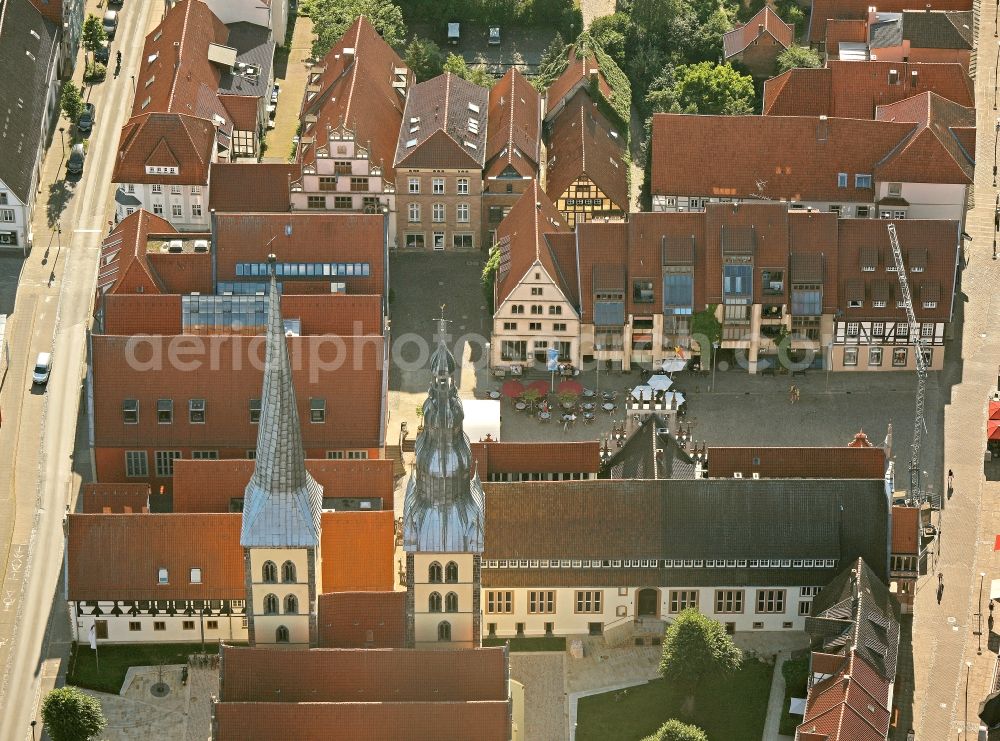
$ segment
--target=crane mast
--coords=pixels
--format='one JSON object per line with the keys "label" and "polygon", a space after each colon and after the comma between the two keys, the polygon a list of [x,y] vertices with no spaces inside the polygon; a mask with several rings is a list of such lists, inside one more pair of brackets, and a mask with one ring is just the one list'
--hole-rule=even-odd
{"label": "crane mast", "polygon": [[911,504],[919,506],[925,501],[920,478],[920,456],[922,436],[926,426],[924,412],[927,371],[927,364],[924,344],[914,311],[912,297],[903,260],[901,248],[894,223],[887,224],[901,294],[901,301],[905,309],[909,330],[909,335],[915,346],[915,360],[917,375],[917,387],[913,436],[909,469],[909,483],[908,498]]}

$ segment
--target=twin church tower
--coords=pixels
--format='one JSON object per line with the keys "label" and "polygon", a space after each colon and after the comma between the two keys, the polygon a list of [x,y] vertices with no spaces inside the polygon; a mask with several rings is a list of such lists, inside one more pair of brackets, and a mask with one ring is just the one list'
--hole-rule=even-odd
{"label": "twin church tower", "polygon": [[[323,593],[321,539],[323,490],[306,469],[296,399],[274,271],[274,255],[268,257],[270,267],[265,366],[254,474],[245,490],[240,543],[243,547],[249,642],[253,645],[284,644],[316,647],[318,632],[317,597]],[[478,475],[471,475],[471,446],[463,431],[463,409],[453,377],[457,365],[445,342],[445,321],[441,319],[437,347],[431,358],[432,381],[423,409],[423,429],[416,439],[416,462],[406,489],[403,514],[404,547],[407,563],[407,647],[478,647],[481,639],[481,557],[484,546],[484,494]]]}

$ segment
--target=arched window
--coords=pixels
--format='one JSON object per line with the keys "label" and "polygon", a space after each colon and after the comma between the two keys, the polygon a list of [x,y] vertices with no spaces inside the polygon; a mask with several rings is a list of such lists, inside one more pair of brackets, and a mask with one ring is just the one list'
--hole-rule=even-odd
{"label": "arched window", "polygon": [[452,561],[446,565],[445,572],[445,581],[449,583],[454,583],[458,581],[458,565]]}
{"label": "arched window", "polygon": [[458,598],[457,593],[451,592],[446,595],[445,600],[445,612],[458,612]]}
{"label": "arched window", "polygon": [[268,583],[272,583],[277,582],[277,565],[272,561],[266,561],[263,565],[262,570],[263,582]]}
{"label": "arched window", "polygon": [[451,627],[450,623],[446,621],[441,621],[438,626],[438,641],[451,641]]}
{"label": "arched window", "polygon": [[282,582],[297,582],[295,564],[289,560],[282,565]]}
{"label": "arched window", "polygon": [[289,643],[289,632],[287,627],[282,625],[276,629],[276,642],[281,643]]}
{"label": "arched window", "polygon": [[265,596],[263,604],[264,608],[264,614],[272,615],[278,613],[279,602],[277,596],[273,594],[269,594]]}
{"label": "arched window", "polygon": [[290,614],[298,614],[298,601],[296,595],[287,595],[284,601],[284,612]]}
{"label": "arched window", "polygon": [[437,562],[432,562],[429,567],[429,582],[436,583],[442,582],[442,569],[441,564]]}
{"label": "arched window", "polygon": [[436,592],[432,592],[429,596],[428,603],[428,610],[431,612],[442,612],[442,599],[440,593]]}

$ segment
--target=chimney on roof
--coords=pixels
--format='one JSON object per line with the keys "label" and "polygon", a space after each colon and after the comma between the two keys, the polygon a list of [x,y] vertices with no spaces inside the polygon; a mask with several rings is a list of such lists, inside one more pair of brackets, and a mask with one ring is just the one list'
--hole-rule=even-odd
{"label": "chimney on roof", "polygon": [[931,11],[931,4],[928,3],[925,7],[927,13],[930,13]]}
{"label": "chimney on roof", "polygon": [[890,69],[888,73],[888,82],[890,85],[894,85],[898,83],[899,74],[898,76],[898,70],[894,69]]}
{"label": "chimney on roof", "polygon": [[877,10],[875,6],[868,6],[868,12],[867,21],[869,26],[873,25],[876,21],[876,16]]}
{"label": "chimney on roof", "polygon": [[173,45],[175,52],[175,69],[179,68],[180,60],[180,56],[181,52],[180,49],[180,41],[174,41]]}
{"label": "chimney on roof", "polygon": [[759,24],[758,25],[758,36],[759,36],[763,35],[765,27],[763,23]]}
{"label": "chimney on roof", "polygon": [[355,57],[355,49],[352,47],[347,47],[343,49],[342,54],[345,59],[345,64],[353,62]]}
{"label": "chimney on roof", "polygon": [[826,142],[829,136],[829,132],[828,117],[825,115],[820,115],[817,126],[817,142]]}
{"label": "chimney on roof", "polygon": [[598,81],[599,69],[595,68],[589,68],[589,76],[592,82],[596,84]]}

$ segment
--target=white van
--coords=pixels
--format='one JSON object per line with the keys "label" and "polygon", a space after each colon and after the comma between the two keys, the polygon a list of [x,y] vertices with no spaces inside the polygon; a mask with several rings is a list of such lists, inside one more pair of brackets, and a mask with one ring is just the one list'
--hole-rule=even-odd
{"label": "white van", "polygon": [[38,354],[33,373],[33,384],[45,385],[49,379],[51,368],[51,355],[47,352],[43,352]]}

